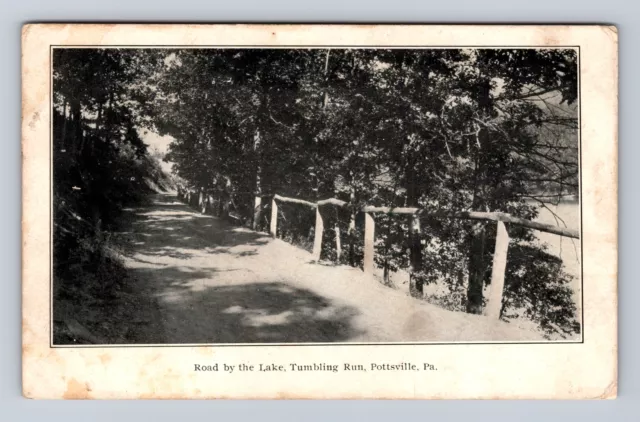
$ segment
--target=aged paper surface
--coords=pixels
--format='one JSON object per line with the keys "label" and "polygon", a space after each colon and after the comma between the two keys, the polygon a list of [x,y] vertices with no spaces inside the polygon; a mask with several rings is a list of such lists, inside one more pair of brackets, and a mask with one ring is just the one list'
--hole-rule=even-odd
{"label": "aged paper surface", "polygon": [[[23,27],[22,80],[23,194],[23,394],[30,398],[100,399],[173,398],[208,399],[238,398],[257,399],[615,399],[617,386],[617,29],[610,26],[474,26],[333,25],[114,25],[38,24]],[[317,282],[331,284],[333,275],[345,268],[292,267],[295,259],[308,260],[307,254],[283,244],[268,250],[266,237],[254,238],[248,228],[232,232],[256,249],[242,249],[246,244],[221,245],[235,254],[233,263],[261,263],[259,255],[265,253],[274,277],[299,279],[299,289],[282,281],[265,283],[248,268],[227,268],[229,275],[215,275],[207,265],[224,251],[197,246],[167,254],[168,242],[146,250],[142,240],[126,268],[139,275],[161,269],[149,280],[171,284],[187,272],[211,271],[186,284],[198,302],[183,306],[201,313],[179,309],[185,297],[179,289],[168,289],[158,299],[146,290],[155,309],[138,323],[159,327],[159,337],[106,340],[95,331],[110,321],[86,322],[62,306],[72,300],[53,301],[58,292],[53,280],[52,237],[58,232],[52,219],[54,159],[56,152],[51,144],[52,134],[68,133],[76,120],[95,122],[77,130],[78,139],[88,139],[91,131],[105,130],[119,100],[111,94],[73,109],[75,97],[58,96],[53,88],[55,51],[71,47],[95,50],[102,46],[109,49],[170,49],[275,48],[332,51],[317,56],[319,73],[328,72],[331,57],[347,57],[364,62],[361,56],[339,56],[350,49],[446,49],[466,52],[487,49],[577,50],[577,97],[573,102],[579,129],[579,196],[581,225],[556,229],[489,212],[488,206],[456,217],[498,221],[497,241],[492,239],[493,269],[486,274],[494,286],[510,282],[508,270],[514,243],[509,227],[521,224],[577,240],[565,243],[560,261],[569,248],[579,262],[573,295],[578,328],[569,336],[551,320],[545,327],[564,337],[537,337],[513,323],[495,320],[501,313],[502,295],[486,291],[484,315],[471,317],[455,308],[448,314],[407,295],[407,283],[394,290],[381,285],[369,286],[361,271],[350,268],[349,276],[321,295]],[[141,238],[165,239],[159,232],[164,229],[189,238],[195,225],[169,226],[163,218],[169,212],[194,222],[199,219],[182,202],[192,203],[193,192],[176,185],[177,194],[153,197],[155,202],[137,216],[154,215],[140,222],[149,231],[136,233]],[[381,201],[363,211],[358,227],[364,235],[364,273],[373,272],[373,226],[376,213],[417,215],[413,208],[390,210]],[[262,189],[276,222],[286,203],[296,201]],[[87,69],[88,60],[80,59],[69,73],[65,94],[86,82],[77,69]],[[300,124],[283,121],[287,113],[265,115],[273,130],[296,131]],[[374,304],[346,308],[344,315],[325,303],[333,296]],[[319,78],[320,110],[331,110],[330,78]],[[218,101],[240,113],[247,85]],[[503,123],[505,114],[490,120],[468,117],[476,134]],[[333,230],[320,216],[321,203],[296,202],[316,210],[314,233]],[[486,67],[457,61],[458,71],[479,77]],[[377,75],[394,68],[376,57],[368,69]],[[165,67],[187,63],[178,53],[161,56]],[[454,157],[446,134],[442,157]],[[314,261],[320,261],[322,235],[313,252]],[[234,289],[235,282],[258,287],[253,291]],[[546,81],[566,72],[560,69],[539,79]],[[59,127],[52,122],[54,112],[65,118]],[[420,231],[420,218],[412,219],[412,232]],[[395,333],[384,321],[400,321]],[[272,220],[265,233],[279,234]],[[151,263],[140,258],[142,253],[157,257]],[[362,289],[378,289],[369,296],[360,296]],[[404,61],[396,68],[403,72],[412,62]],[[335,71],[335,84],[347,77]],[[353,315],[353,326],[365,331],[348,330]],[[215,325],[231,327],[223,334]],[[217,336],[197,337],[212,330]],[[265,137],[257,134],[253,148]],[[351,281],[360,285],[339,289]],[[447,317],[458,321],[452,329]],[[216,293],[205,297],[208,286]],[[186,90],[174,87],[177,96]],[[203,211],[212,204],[205,199]],[[72,187],[82,195],[82,186]],[[113,65],[106,61],[98,69]]]}

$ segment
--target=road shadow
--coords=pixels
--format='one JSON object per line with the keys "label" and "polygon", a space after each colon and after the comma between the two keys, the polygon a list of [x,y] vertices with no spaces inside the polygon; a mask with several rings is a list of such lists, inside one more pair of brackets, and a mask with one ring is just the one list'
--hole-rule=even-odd
{"label": "road shadow", "polygon": [[[235,277],[248,270],[241,268],[224,269],[170,268],[136,268],[131,274],[147,287],[145,294],[155,297],[161,310],[163,331],[153,326],[159,321],[149,321],[147,325],[136,323],[127,330],[138,334],[129,336],[133,343],[168,344],[266,343],[341,342],[356,338],[363,333],[354,326],[353,319],[359,314],[356,308],[341,304],[321,296],[307,289],[295,287],[279,281],[245,283],[226,285],[205,285],[223,276]],[[132,317],[132,321],[139,322],[141,318]],[[148,314],[144,309],[141,313]]]}
{"label": "road shadow", "polygon": [[156,195],[151,205],[128,210],[128,231],[120,234],[127,236],[130,247],[128,272],[137,287],[138,295],[154,300],[158,312],[151,312],[147,309],[136,309],[126,329],[126,342],[136,344],[191,344],[345,342],[360,335],[353,322],[357,309],[321,296],[309,290],[290,285],[296,281],[269,279],[277,276],[273,274],[257,274],[249,261],[259,252],[259,247],[270,242],[270,238],[266,235],[239,228],[219,218],[200,214],[168,195]]}
{"label": "road shadow", "polygon": [[[131,255],[135,253],[146,256],[148,261],[153,262],[154,257],[165,257],[186,260],[203,253],[210,254],[236,254],[243,256],[254,254],[256,250],[246,250],[246,247],[265,245],[271,240],[267,235],[234,226],[221,218],[200,214],[180,202],[173,196],[160,194],[153,197],[151,206],[125,209],[126,230],[117,233],[126,249],[125,254]],[[243,250],[233,251],[237,246],[243,246]]]}

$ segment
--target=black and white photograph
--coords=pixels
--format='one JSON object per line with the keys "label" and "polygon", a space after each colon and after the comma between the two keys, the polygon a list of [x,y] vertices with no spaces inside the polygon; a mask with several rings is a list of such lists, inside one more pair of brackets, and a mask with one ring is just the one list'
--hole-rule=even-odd
{"label": "black and white photograph", "polygon": [[427,344],[583,342],[582,284],[579,47],[367,47],[331,45],[307,47],[51,46],[51,204],[39,204],[51,208],[51,343],[53,347],[197,345]]}

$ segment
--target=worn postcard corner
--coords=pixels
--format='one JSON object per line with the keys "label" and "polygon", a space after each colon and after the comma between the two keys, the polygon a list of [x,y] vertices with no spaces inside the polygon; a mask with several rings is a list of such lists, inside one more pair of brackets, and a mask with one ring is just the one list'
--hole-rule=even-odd
{"label": "worn postcard corner", "polygon": [[611,399],[617,396],[617,161],[618,35],[616,26],[268,25],[27,24],[22,27],[23,267],[23,396],[42,399]]}

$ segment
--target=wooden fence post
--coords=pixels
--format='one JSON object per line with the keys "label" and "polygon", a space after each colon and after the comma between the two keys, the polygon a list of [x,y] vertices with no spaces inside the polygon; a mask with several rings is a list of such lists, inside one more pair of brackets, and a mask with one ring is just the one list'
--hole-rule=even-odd
{"label": "wooden fence post", "polygon": [[319,261],[321,252],[323,232],[324,228],[323,222],[319,207],[316,207],[316,216],[315,229],[314,240],[313,253],[312,251],[314,261]]}
{"label": "wooden fence post", "polygon": [[338,224],[336,221],[334,228],[335,233],[336,251],[336,260],[339,264],[340,261],[341,255],[341,248],[340,229]]}
{"label": "wooden fence post", "polygon": [[254,212],[252,224],[252,229],[257,231],[261,213],[261,205],[262,199],[259,195],[254,198]]}
{"label": "wooden fence post", "polygon": [[510,239],[504,223],[500,220],[497,224],[497,232],[495,250],[493,259],[492,276],[488,302],[486,311],[486,315],[490,318],[495,319],[499,319],[502,306],[503,293],[504,287],[508,248]]}
{"label": "wooden fence post", "polygon": [[200,210],[202,214],[206,214],[208,206],[208,196],[205,191],[201,191]]}
{"label": "wooden fence post", "polygon": [[356,264],[355,254],[356,228],[356,214],[355,209],[351,208],[355,205],[355,189],[352,185],[350,192],[350,197],[349,201],[350,207],[350,216],[349,223],[347,231],[347,237],[349,245],[349,265],[355,268]]}
{"label": "wooden fence post", "polygon": [[363,270],[365,274],[373,274],[374,270],[374,250],[375,228],[375,221],[370,213],[365,213],[365,223],[364,246],[364,251]]}
{"label": "wooden fence post", "polygon": [[274,197],[271,201],[271,210],[270,229],[270,233],[275,239],[277,236],[277,227],[278,207],[277,203]]}

